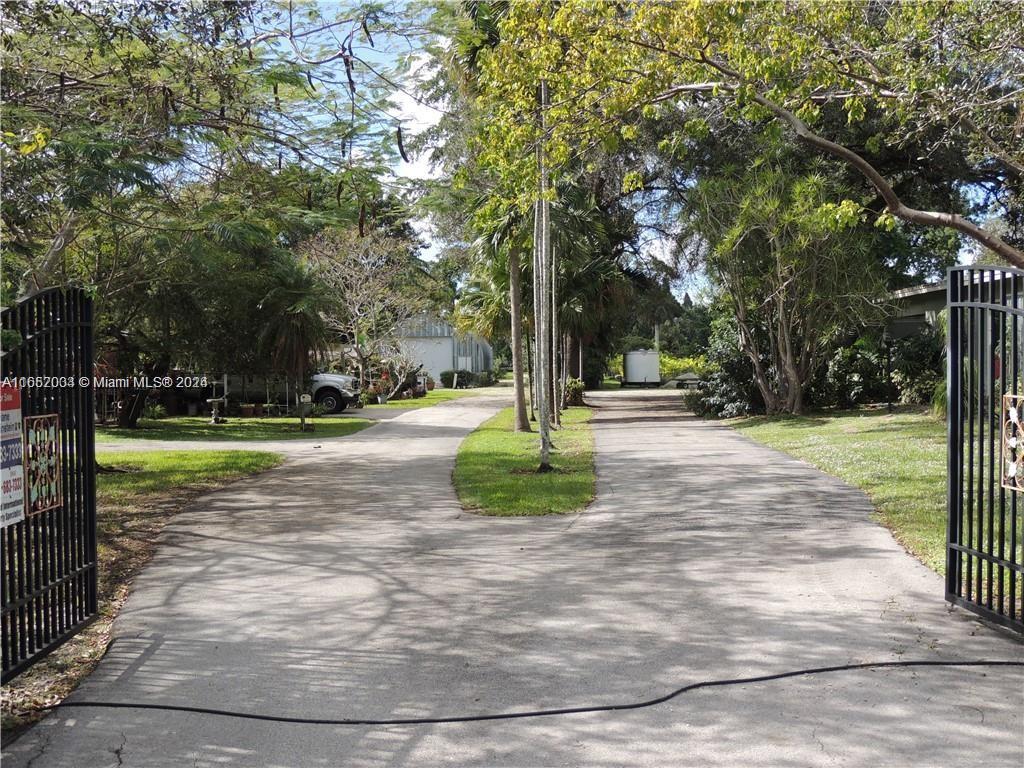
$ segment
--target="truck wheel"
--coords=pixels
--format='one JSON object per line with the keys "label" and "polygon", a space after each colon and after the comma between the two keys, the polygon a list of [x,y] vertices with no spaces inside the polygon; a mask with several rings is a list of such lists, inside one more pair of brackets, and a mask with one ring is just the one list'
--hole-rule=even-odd
{"label": "truck wheel", "polygon": [[319,391],[316,395],[315,402],[320,405],[329,413],[339,413],[345,410],[347,402],[338,390],[331,388],[326,388]]}

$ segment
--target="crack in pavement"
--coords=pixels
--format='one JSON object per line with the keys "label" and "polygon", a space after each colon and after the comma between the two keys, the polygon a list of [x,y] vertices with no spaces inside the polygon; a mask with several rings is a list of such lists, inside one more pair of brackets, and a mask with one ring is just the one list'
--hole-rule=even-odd
{"label": "crack in pavement", "polygon": [[117,766],[124,766],[123,755],[123,751],[126,745],[127,738],[125,733],[121,731],[122,742],[118,747],[112,751],[117,760]]}
{"label": "crack in pavement", "polygon": [[25,768],[30,768],[35,762],[38,759],[43,755],[49,746],[52,738],[51,733],[46,733],[43,738],[39,751],[28,760],[25,764]]}

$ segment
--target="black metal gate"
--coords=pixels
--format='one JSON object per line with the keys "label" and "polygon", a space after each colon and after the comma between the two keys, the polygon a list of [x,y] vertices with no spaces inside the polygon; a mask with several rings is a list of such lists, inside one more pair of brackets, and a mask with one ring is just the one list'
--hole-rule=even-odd
{"label": "black metal gate", "polygon": [[956,267],[948,272],[948,509],[946,599],[1023,633],[1024,561],[1024,496],[1024,409],[1024,271],[1006,268]]}
{"label": "black metal gate", "polygon": [[[92,300],[81,290],[47,289],[2,310],[4,399],[9,406],[20,401],[20,413],[13,408],[5,414],[4,464],[7,499],[13,499],[14,483],[25,486],[23,519],[6,525],[0,533],[2,556],[2,678],[5,683],[76,634],[96,617],[97,609],[97,556],[92,383],[93,365]],[[9,506],[17,513],[16,502],[5,501],[5,522]]]}

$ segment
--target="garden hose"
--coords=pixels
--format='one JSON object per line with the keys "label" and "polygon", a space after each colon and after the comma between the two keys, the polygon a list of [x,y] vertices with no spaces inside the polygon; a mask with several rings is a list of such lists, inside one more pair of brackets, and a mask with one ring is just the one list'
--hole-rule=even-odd
{"label": "garden hose", "polygon": [[922,660],[856,663],[804,669],[750,677],[703,681],[683,686],[663,695],[648,700],[600,705],[587,705],[559,708],[492,713],[410,718],[311,718],[280,716],[194,706],[124,702],[67,701],[41,708],[45,710],[76,708],[130,709],[189,713],[231,718],[293,724],[337,726],[379,726],[424,725],[522,719],[632,710],[654,707],[698,689],[762,683],[803,676],[882,668],[953,667],[1013,667],[1024,668],[1024,661],[998,660],[956,661]]}

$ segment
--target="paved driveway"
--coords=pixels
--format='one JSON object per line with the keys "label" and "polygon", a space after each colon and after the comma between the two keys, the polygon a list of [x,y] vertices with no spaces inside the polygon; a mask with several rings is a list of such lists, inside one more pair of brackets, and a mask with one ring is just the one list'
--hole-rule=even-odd
{"label": "paved driveway", "polygon": [[[466,400],[407,414],[302,457],[251,482],[205,497],[176,521],[117,623],[118,641],[75,698],[204,706],[301,717],[428,717],[647,699],[687,683],[854,662],[906,659],[1024,659],[1022,644],[943,604],[941,580],[904,554],[885,530],[870,522],[865,497],[834,480],[722,427],[681,416],[670,393],[597,394],[598,501],[583,515],[537,519],[485,519],[459,512],[448,482],[458,440],[502,403],[497,400]],[[700,691],[645,710],[465,724],[380,727],[309,726],[142,710],[66,709],[48,718],[4,752],[5,766],[278,766],[633,766],[1015,766],[1024,765],[1024,674],[1019,670],[920,668],[848,672]]]}

